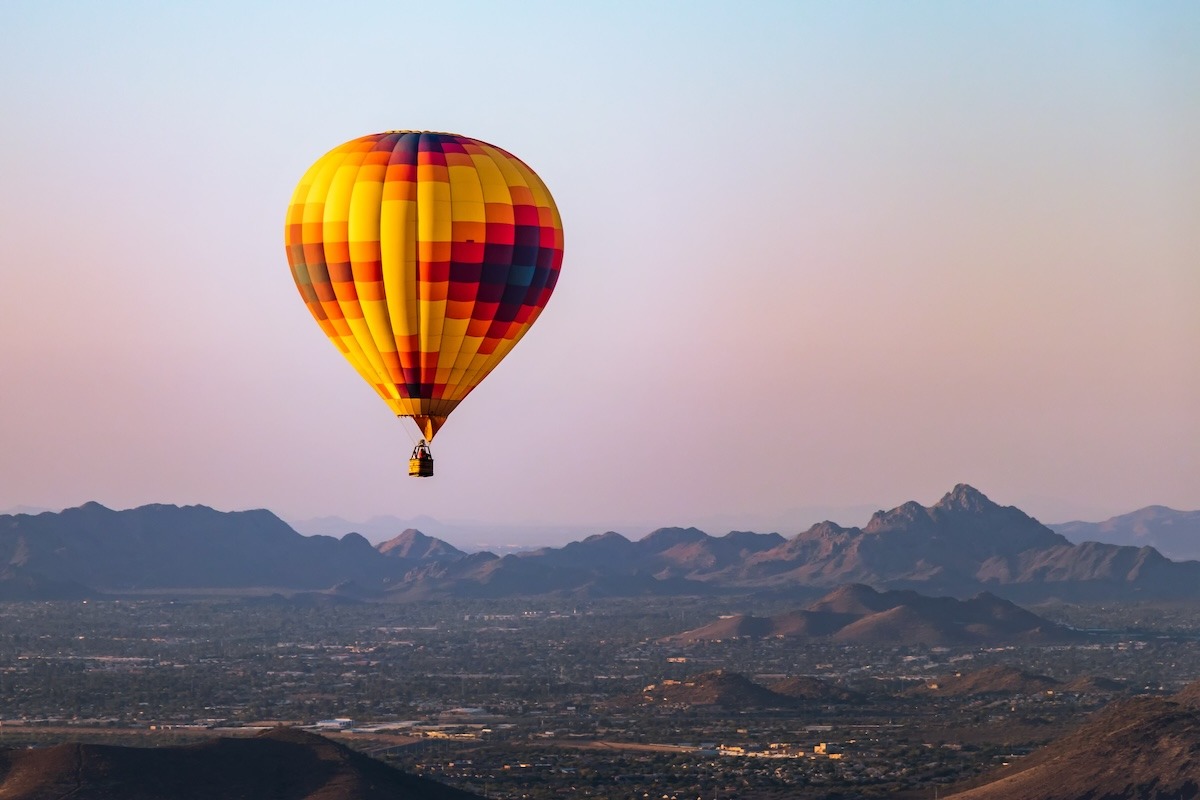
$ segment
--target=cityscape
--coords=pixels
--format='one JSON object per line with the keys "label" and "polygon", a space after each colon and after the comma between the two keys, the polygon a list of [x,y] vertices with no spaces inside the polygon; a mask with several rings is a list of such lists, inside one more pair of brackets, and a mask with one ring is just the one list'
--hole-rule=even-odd
{"label": "cityscape", "polygon": [[[252,734],[279,725],[307,728],[401,768],[493,798],[597,797],[924,797],[1014,761],[1078,726],[1086,715],[1121,697],[1172,695],[1200,677],[1200,615],[1190,608],[1052,606],[1039,610],[1065,624],[1096,631],[1088,642],[1069,645],[978,647],[854,647],[776,637],[678,644],[663,639],[747,603],[760,613],[778,610],[753,599],[454,601],[396,605],[269,595],[242,599],[187,596],[76,602],[12,603],[1,606],[0,691],[5,699],[0,737],[7,747],[71,739],[159,745]],[[955,677],[982,676],[974,687],[954,688]],[[808,680],[787,696],[788,677]]]}

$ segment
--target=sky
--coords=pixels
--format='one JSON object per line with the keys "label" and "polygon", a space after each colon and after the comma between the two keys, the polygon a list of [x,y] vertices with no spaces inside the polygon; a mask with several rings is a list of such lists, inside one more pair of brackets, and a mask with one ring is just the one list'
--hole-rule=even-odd
{"label": "sky", "polygon": [[[285,518],[429,517],[516,529],[642,532],[669,525],[796,532],[823,518],[861,526],[872,510],[915,500],[929,506],[961,481],[1045,521],[1097,520],[1152,504],[1200,510],[1200,3],[1188,2],[421,2],[70,2],[7,0],[0,12],[0,508],[167,503],[271,509]],[[294,287],[282,246],[284,211],[299,177],[322,153],[354,137],[389,129],[451,130],[501,146],[531,165],[552,191],[564,221],[565,257],[555,294],[529,334],[453,415],[435,441],[436,477],[409,480],[405,464],[417,432],[391,413],[322,336]]]}

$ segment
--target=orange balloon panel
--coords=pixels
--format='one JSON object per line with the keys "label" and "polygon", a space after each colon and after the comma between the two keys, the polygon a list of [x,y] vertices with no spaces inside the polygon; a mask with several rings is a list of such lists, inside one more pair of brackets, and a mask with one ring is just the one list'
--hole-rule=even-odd
{"label": "orange balloon panel", "polygon": [[535,173],[516,157],[490,144],[454,134],[394,130],[359,138],[333,149],[309,168],[296,188],[287,212],[285,241],[292,274],[303,299],[326,335],[397,415],[411,417],[430,441],[453,409],[488,375],[535,321],[554,289],[564,252],[561,220],[549,191]]}

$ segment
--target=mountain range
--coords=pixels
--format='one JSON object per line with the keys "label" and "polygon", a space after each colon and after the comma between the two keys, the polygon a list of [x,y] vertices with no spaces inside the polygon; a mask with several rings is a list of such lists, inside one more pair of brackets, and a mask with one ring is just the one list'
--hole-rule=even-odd
{"label": "mountain range", "polygon": [[302,536],[268,510],[221,512],[202,506],[151,505],[118,512],[93,502],[57,513],[0,515],[0,599],[75,597],[101,593],[225,590],[341,591],[342,596],[382,600],[415,600],[433,597],[494,597],[556,593],[576,597],[808,591],[857,582],[883,590],[907,590],[969,598],[983,591],[1018,602],[1046,598],[1091,599],[1200,596],[1200,562],[1172,562],[1153,548],[1070,541],[1014,507],[1001,507],[973,488],[962,483],[930,507],[911,501],[889,511],[877,511],[862,529],[825,521],[788,539],[776,533],[732,532],[716,537],[694,528],[661,528],[635,541],[612,531],[564,545],[502,556],[487,552],[467,553],[412,528],[375,547],[359,534]]}

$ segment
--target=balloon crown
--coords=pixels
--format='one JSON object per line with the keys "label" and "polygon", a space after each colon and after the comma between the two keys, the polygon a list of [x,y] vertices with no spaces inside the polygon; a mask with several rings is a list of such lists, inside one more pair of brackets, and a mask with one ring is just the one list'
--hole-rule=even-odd
{"label": "balloon crown", "polygon": [[450,136],[462,136],[460,134],[442,131],[419,130],[409,129],[391,129],[383,132],[387,134],[407,134],[411,133],[420,134],[430,134]]}

